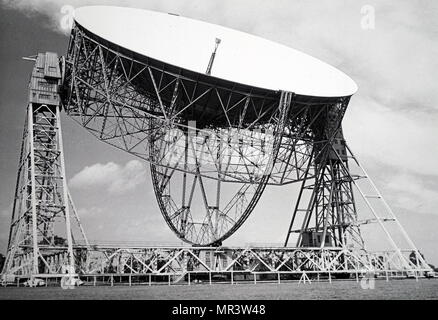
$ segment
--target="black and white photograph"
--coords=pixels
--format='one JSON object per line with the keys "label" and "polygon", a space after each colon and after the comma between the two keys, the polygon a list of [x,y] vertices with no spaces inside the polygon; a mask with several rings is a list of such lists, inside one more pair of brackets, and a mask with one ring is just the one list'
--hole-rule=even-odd
{"label": "black and white photograph", "polygon": [[0,300],[116,300],[169,301],[157,310],[163,319],[233,318],[269,318],[277,311],[268,301],[312,300],[438,300],[438,1],[428,0],[221,0],[0,0]]}

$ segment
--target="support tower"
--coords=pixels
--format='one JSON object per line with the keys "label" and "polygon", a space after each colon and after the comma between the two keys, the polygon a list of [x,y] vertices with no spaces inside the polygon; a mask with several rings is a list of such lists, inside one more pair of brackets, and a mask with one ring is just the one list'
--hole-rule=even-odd
{"label": "support tower", "polygon": [[60,116],[60,102],[59,91],[62,75],[58,54],[47,52],[25,59],[35,61],[29,85],[29,101],[23,135],[14,200],[12,214],[6,259],[2,274],[7,275],[16,275],[28,277],[46,276],[64,273],[75,274],[75,258],[73,246],[72,225],[71,215],[76,216],[76,222],[85,240],[86,238],[75,211],[67,187]]}

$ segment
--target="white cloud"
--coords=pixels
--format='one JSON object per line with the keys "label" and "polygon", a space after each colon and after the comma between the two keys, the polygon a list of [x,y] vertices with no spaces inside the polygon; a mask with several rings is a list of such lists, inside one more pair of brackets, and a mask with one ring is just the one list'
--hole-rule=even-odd
{"label": "white cloud", "polygon": [[[76,8],[89,5],[109,5],[142,8],[154,9],[160,11],[161,8],[166,7],[159,0],[144,1],[145,0],[69,0],[65,1],[53,0],[0,0],[5,7],[19,10],[29,15],[40,14],[47,16],[50,20],[51,25],[55,31],[62,33],[68,33],[68,30],[65,30],[63,24],[63,18],[70,13],[69,7]],[[175,7],[175,2],[172,5],[167,7]]]}
{"label": "white cloud", "polygon": [[399,170],[407,170],[414,174],[431,175],[438,176],[436,161],[438,157],[438,134],[437,129],[438,115],[420,113],[400,110],[396,112],[373,99],[360,97],[353,98],[352,107],[348,112],[344,124],[345,136],[355,153],[368,159],[385,164]]}
{"label": "white cloud", "polygon": [[99,163],[86,167],[78,173],[74,175],[69,184],[71,188],[81,189],[102,188],[106,189],[109,193],[116,194],[121,194],[134,189],[139,185],[145,182],[146,176],[146,167],[144,163],[138,160],[130,160],[125,166],[121,166],[115,163],[111,162],[104,164]]}
{"label": "white cloud", "polygon": [[388,188],[397,196],[391,196],[393,205],[416,213],[431,214],[436,214],[438,211],[438,191],[430,190],[427,189],[420,179],[413,175],[406,173],[394,175],[386,186]]}

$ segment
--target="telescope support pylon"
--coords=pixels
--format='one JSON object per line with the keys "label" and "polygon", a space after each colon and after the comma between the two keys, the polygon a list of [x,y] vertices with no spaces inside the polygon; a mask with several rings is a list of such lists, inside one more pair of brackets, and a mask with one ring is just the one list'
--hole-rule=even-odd
{"label": "telescope support pylon", "polygon": [[[342,134],[337,133],[336,138],[341,141],[342,148],[327,144],[325,153],[320,158],[320,162],[310,159],[305,178],[302,184],[289,227],[284,245],[286,247],[290,244],[292,234],[299,234],[293,246],[304,248],[311,248],[338,247],[361,253],[366,258],[369,254],[362,236],[361,227],[366,225],[377,224],[390,247],[392,259],[397,260],[400,270],[414,271],[420,268],[424,270],[432,270],[407,233],[375,185],[343,139]],[[364,203],[360,211],[356,209],[357,201],[354,197],[353,189],[359,194]],[[352,159],[359,171],[353,174],[348,166],[348,159]],[[366,210],[371,214],[364,219],[361,213]],[[386,241],[382,237],[382,242]],[[307,197],[303,196],[307,193]]]}
{"label": "telescope support pylon", "polygon": [[74,215],[86,244],[89,244],[86,238],[67,186],[61,125],[58,87],[61,77],[61,73],[58,56],[53,53],[40,54],[32,59],[35,63],[30,83],[29,101],[23,135],[12,214],[6,259],[1,275],[18,275],[33,278],[43,275],[65,274],[75,274],[75,259],[73,246],[72,223],[72,215]]}

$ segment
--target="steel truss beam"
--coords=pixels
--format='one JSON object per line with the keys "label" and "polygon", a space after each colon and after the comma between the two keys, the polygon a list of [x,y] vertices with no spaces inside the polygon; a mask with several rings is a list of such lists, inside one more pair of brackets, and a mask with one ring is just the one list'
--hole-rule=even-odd
{"label": "steel truss beam", "polygon": [[385,277],[414,275],[418,277],[424,275],[429,269],[409,258],[409,252],[402,252],[404,258],[409,261],[407,267],[396,251],[374,252],[363,252],[359,253],[343,248],[328,247],[322,248],[258,247],[124,247],[96,245],[90,250],[84,250],[84,258],[80,267],[80,276],[84,279],[91,276],[125,276],[125,281],[127,276],[167,276],[172,283],[177,283],[186,278],[189,273],[194,277],[198,274],[209,275],[211,280],[211,274],[229,276],[233,274],[243,274],[255,276],[266,275],[300,275],[304,273],[310,276],[332,275],[334,279],[341,276],[354,277],[372,274]]}

